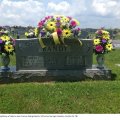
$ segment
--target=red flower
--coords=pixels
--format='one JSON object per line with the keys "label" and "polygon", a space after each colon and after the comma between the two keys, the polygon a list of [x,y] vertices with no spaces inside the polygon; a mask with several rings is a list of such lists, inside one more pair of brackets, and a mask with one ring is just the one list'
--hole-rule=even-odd
{"label": "red flower", "polygon": [[59,37],[60,36],[62,35],[62,29],[59,28],[56,30]]}
{"label": "red flower", "polygon": [[101,45],[97,45],[96,48],[95,48],[97,52],[102,52],[103,51],[103,47]]}
{"label": "red flower", "polygon": [[77,25],[76,21],[71,21],[70,25],[73,27],[76,27]]}

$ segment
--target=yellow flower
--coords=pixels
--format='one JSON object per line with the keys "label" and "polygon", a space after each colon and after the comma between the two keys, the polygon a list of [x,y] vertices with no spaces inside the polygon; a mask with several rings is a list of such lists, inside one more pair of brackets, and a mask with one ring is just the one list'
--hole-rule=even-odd
{"label": "yellow flower", "polygon": [[65,16],[61,15],[55,15],[52,17],[56,20],[58,18],[63,18]]}
{"label": "yellow flower", "polygon": [[102,37],[104,39],[109,40],[110,38],[109,34],[103,34]]}
{"label": "yellow flower", "polygon": [[94,45],[96,45],[100,44],[100,39],[94,39]]}
{"label": "yellow flower", "polygon": [[109,34],[109,32],[105,30],[102,30],[102,34]]}
{"label": "yellow flower", "polygon": [[68,23],[69,22],[69,18],[65,17],[62,17],[61,19],[61,23],[62,22]]}
{"label": "yellow flower", "polygon": [[28,36],[28,32],[25,32],[25,36]]}
{"label": "yellow flower", "polygon": [[110,43],[106,45],[106,49],[109,51],[111,51],[113,48],[112,44]]}
{"label": "yellow flower", "polygon": [[102,30],[102,38],[108,40],[110,39],[110,36],[108,31]]}
{"label": "yellow flower", "polygon": [[9,41],[10,39],[11,38],[6,35],[4,35],[0,37],[3,41]]}
{"label": "yellow flower", "polygon": [[63,37],[66,38],[70,37],[72,33],[70,32],[72,31],[68,29],[64,29],[62,32]]}
{"label": "yellow flower", "polygon": [[14,49],[13,45],[9,44],[5,44],[5,48],[6,52],[10,52],[8,53],[13,52]]}
{"label": "yellow flower", "polygon": [[38,28],[35,28],[34,30],[35,36],[38,36]]}
{"label": "yellow flower", "polygon": [[55,30],[55,26],[56,26],[55,22],[51,22],[51,21],[47,23],[47,29],[50,30]]}

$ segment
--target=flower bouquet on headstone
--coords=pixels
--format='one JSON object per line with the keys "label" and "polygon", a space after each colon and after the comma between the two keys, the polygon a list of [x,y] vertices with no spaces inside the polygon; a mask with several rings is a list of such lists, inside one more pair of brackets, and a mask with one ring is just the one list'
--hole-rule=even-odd
{"label": "flower bouquet on headstone", "polygon": [[0,48],[1,60],[4,67],[4,69],[8,69],[8,65],[10,61],[9,55],[13,55],[13,54],[15,51],[15,41],[12,37],[8,35],[8,31],[4,28],[1,28],[0,31]]}
{"label": "flower bouquet on headstone", "polygon": [[54,16],[48,16],[41,20],[40,21],[38,24],[38,26],[35,30],[35,36],[38,37],[39,37],[39,41],[43,49],[45,47],[44,40],[44,38],[52,38],[53,42],[57,45],[58,44],[65,44],[65,39],[76,38],[77,38],[80,43],[81,43],[79,39],[80,38],[80,34],[81,32],[79,26],[80,23],[75,19],[71,18],[73,17],[69,17],[58,15]]}
{"label": "flower bouquet on headstone", "polygon": [[112,40],[110,38],[110,33],[102,28],[98,30],[97,30],[95,34],[95,39],[93,41],[94,48],[94,52],[97,56],[96,61],[97,59],[98,66],[99,68],[103,68],[104,62],[104,54],[109,52],[113,50]]}

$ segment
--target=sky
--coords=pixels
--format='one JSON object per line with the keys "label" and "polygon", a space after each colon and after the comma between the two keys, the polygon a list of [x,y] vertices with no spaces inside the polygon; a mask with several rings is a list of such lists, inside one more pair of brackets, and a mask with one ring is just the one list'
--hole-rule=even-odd
{"label": "sky", "polygon": [[11,26],[15,25],[28,26],[37,26],[38,22],[43,18],[46,16],[51,15],[61,15],[70,16],[76,19],[80,22],[80,27],[83,28],[99,28],[103,27],[108,28],[120,28],[120,0],[0,0],[0,26],[7,25]]}

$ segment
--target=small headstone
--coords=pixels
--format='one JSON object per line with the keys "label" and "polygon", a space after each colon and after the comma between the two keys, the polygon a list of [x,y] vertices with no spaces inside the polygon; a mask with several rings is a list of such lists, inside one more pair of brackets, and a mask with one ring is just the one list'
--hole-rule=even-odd
{"label": "small headstone", "polygon": [[113,44],[115,48],[120,48],[120,40],[113,40]]}

